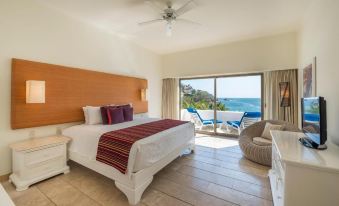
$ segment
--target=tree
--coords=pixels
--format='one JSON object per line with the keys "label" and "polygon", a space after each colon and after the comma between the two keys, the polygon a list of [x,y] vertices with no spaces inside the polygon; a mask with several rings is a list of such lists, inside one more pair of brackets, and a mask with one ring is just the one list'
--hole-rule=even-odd
{"label": "tree", "polygon": [[[214,96],[206,91],[201,90],[197,90],[193,88],[189,85],[180,85],[181,90],[183,95],[182,98],[182,108],[186,109],[191,107],[192,108],[203,110],[209,110],[207,109],[213,110],[214,108]],[[217,101],[216,104],[216,109],[220,111],[228,111],[228,108],[221,102]]]}

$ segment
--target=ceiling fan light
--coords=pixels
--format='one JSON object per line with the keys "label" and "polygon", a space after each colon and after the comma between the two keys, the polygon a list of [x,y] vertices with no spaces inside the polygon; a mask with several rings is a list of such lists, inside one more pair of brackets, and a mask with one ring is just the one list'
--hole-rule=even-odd
{"label": "ceiling fan light", "polygon": [[169,21],[166,25],[166,34],[168,37],[172,36],[172,23],[170,22]]}

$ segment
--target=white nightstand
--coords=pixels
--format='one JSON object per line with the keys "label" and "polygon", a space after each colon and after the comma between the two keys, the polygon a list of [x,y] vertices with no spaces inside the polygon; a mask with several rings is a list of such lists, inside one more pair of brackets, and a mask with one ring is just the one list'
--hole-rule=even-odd
{"label": "white nightstand", "polygon": [[70,138],[62,136],[49,136],[51,137],[37,138],[31,139],[9,145],[12,150],[13,172],[9,178],[15,185],[17,191],[27,190],[29,186],[35,183],[61,173],[69,173],[69,167],[66,163],[67,157],[67,144],[70,140]]}

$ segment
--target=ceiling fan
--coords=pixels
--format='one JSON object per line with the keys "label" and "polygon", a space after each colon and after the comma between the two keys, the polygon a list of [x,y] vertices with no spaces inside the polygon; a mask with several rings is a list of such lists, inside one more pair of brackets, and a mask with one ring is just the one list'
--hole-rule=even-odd
{"label": "ceiling fan", "polygon": [[166,24],[166,33],[167,37],[172,35],[173,23],[176,22],[181,22],[190,24],[195,25],[200,25],[199,23],[185,19],[181,18],[177,18],[179,17],[192,9],[196,6],[195,0],[188,0],[184,5],[177,9],[172,8],[172,2],[168,1],[166,4],[167,7],[164,9],[159,6],[155,2],[151,0],[144,1],[159,13],[160,13],[161,17],[161,18],[156,19],[143,22],[140,22],[139,25],[142,26],[160,22],[165,22]]}

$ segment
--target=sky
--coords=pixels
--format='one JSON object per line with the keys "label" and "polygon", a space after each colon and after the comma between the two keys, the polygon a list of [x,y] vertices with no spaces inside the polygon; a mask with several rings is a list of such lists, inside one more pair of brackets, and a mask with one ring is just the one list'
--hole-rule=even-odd
{"label": "sky", "polygon": [[[261,76],[260,75],[256,76],[247,76],[231,77],[227,77],[217,78],[217,98],[261,98]],[[195,89],[203,90],[208,92],[213,95],[214,91],[214,79],[212,78],[210,79],[202,79],[182,80],[182,84],[189,84]]]}

